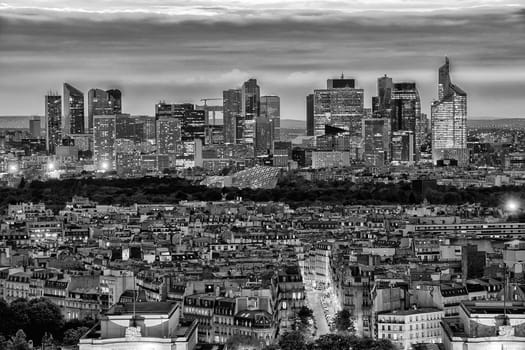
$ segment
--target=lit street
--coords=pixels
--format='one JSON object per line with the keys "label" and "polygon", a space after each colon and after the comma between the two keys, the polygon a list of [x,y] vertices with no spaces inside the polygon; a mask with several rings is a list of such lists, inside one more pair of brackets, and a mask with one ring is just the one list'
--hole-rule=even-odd
{"label": "lit street", "polygon": [[326,319],[321,300],[322,300],[322,291],[317,290],[309,288],[307,290],[307,300],[309,308],[311,308],[313,312],[313,315],[316,327],[316,337],[325,334],[330,333],[328,324]]}

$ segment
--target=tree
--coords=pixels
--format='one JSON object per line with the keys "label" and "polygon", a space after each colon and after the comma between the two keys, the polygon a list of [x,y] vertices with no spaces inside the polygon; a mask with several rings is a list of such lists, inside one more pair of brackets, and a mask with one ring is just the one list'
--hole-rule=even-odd
{"label": "tree", "polygon": [[74,328],[66,330],[64,333],[63,344],[66,345],[77,345],[79,341],[79,340],[89,329],[86,327],[77,327],[79,328]]}
{"label": "tree", "polygon": [[10,310],[9,306],[5,300],[4,299],[0,299],[0,335],[8,336],[10,333],[10,324],[12,321],[12,319],[10,315]]}
{"label": "tree", "polygon": [[15,336],[10,339],[7,343],[7,349],[10,350],[28,350],[32,348],[32,347],[31,343],[27,341],[26,336],[26,335],[23,330],[22,331],[21,329],[17,331]]}
{"label": "tree", "polygon": [[283,350],[306,350],[307,346],[304,337],[301,332],[297,331],[291,331],[293,332],[288,332],[282,335],[279,341],[279,347]]}
{"label": "tree", "polygon": [[303,324],[307,324],[309,319],[313,316],[313,311],[309,308],[306,306],[302,306],[298,313],[299,320],[300,319]]}
{"label": "tree", "polygon": [[396,350],[395,346],[388,340],[374,340],[370,338],[359,338],[353,335],[343,334],[327,334],[319,337],[312,345],[312,350],[346,350],[350,349],[355,350]]}
{"label": "tree", "polygon": [[313,343],[313,350],[348,350],[355,341],[353,341],[353,337],[348,336],[339,334],[326,334],[321,336]]}
{"label": "tree", "polygon": [[26,299],[16,299],[9,304],[10,319],[10,323],[9,323],[6,331],[6,335],[11,335],[15,334],[19,330],[28,330],[30,321],[29,314],[29,307],[28,303]]}
{"label": "tree", "polygon": [[244,335],[233,335],[228,339],[227,344],[228,349],[236,350],[254,348],[260,348],[261,344],[261,342],[257,339],[256,338]]}
{"label": "tree", "polygon": [[8,341],[7,340],[3,335],[0,335],[0,350],[7,350]]}
{"label": "tree", "polygon": [[334,323],[337,330],[341,332],[348,332],[352,334],[355,332],[354,325],[354,323],[351,317],[351,315],[349,311],[345,309],[342,310],[337,312],[334,319]]}
{"label": "tree", "polygon": [[55,338],[60,338],[60,334],[64,324],[64,320],[59,307],[47,299],[43,298],[30,300],[29,304],[28,315],[30,320],[29,325],[29,329],[26,330],[29,337],[36,342],[40,342],[44,335],[48,333]]}

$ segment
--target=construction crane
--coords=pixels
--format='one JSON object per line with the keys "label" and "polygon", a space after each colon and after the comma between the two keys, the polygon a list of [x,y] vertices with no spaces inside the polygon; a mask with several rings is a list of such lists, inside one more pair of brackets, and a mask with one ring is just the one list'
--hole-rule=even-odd
{"label": "construction crane", "polygon": [[207,101],[218,100],[224,100],[221,98],[204,98],[199,101],[204,101],[204,105],[199,107],[201,107],[205,111],[206,117],[206,124],[209,124],[209,112],[211,111],[212,112],[213,124],[211,125],[215,125],[215,119],[216,113],[217,111],[222,112],[223,110],[222,106],[209,106],[207,105]]}

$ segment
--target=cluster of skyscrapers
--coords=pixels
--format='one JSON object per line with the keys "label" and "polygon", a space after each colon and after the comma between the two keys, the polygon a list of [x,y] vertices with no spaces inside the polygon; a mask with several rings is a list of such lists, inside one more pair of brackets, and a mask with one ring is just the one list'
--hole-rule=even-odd
{"label": "cluster of skyscrapers", "polygon": [[[272,150],[274,141],[279,141],[280,111],[280,100],[278,96],[260,96],[260,89],[255,79],[249,79],[240,88],[223,91],[223,106],[207,105],[207,100],[222,100],[219,98],[203,99],[204,105],[199,106],[189,103],[174,104],[161,101],[155,105],[155,116],[134,116],[122,113],[122,93],[115,89],[111,90],[91,89],[88,94],[86,115],[84,93],[66,82],[63,88],[63,94],[49,93],[45,97],[46,148],[49,154],[64,157],[92,159],[95,171],[107,171],[118,170],[124,173],[132,173],[138,169],[161,170],[169,168],[202,166],[202,153],[209,154],[203,146],[211,147],[210,151],[218,151],[213,145],[228,145],[227,149],[220,149],[218,158],[249,158],[253,159],[259,155],[268,155]],[[216,124],[215,112],[223,112],[224,124]]]}
{"label": "cluster of skyscrapers", "polygon": [[[420,160],[422,146],[425,141],[429,126],[426,115],[421,112],[421,102],[416,82],[395,82],[386,75],[377,79],[377,96],[372,97],[372,109],[364,109],[364,89],[357,88],[355,80],[343,78],[328,80],[326,89],[317,89],[306,98],[307,123],[307,134],[316,137],[316,145],[326,144],[326,139],[333,146],[332,150],[349,152],[350,158],[361,159],[370,165],[381,166],[394,162],[411,164]],[[445,63],[439,70],[438,100],[431,105],[432,158],[434,164],[451,161],[463,165],[468,163],[466,124],[467,99],[465,93],[450,81],[450,64],[447,58]]]}
{"label": "cluster of skyscrapers", "polygon": [[[453,162],[462,165],[467,164],[469,158],[466,139],[467,94],[450,81],[450,64],[448,58],[439,70],[438,99],[431,105],[431,124],[421,110],[421,102],[416,82],[395,82],[386,75],[377,79],[377,95],[372,97],[371,108],[364,108],[364,89],[357,87],[356,81],[342,76],[338,79],[328,79],[326,88],[316,89],[306,98],[307,122],[307,143],[295,144],[300,148],[299,153],[292,152],[292,144],[280,142],[280,98],[276,96],[262,96],[256,79],[249,79],[239,87],[223,91],[222,106],[206,104],[208,100],[222,100],[218,98],[203,99],[202,106],[186,103],[175,104],[162,101],[155,105],[155,116],[133,116],[122,113],[122,93],[116,89],[110,90],[92,89],[88,91],[86,115],[84,93],[66,82],[63,87],[63,94],[49,93],[45,98],[46,147],[49,154],[64,157],[76,152],[78,158],[93,159],[94,170],[123,170],[129,172],[143,168],[158,170],[169,168],[202,166],[202,158],[219,159],[211,168],[230,165],[241,160],[244,167],[259,163],[277,166],[266,159],[280,158],[277,165],[286,167],[289,161],[308,158],[317,160],[306,165],[297,160],[299,167],[314,163],[317,167],[344,166],[355,160],[373,166],[383,166],[391,164],[413,164],[421,160],[431,160],[420,151],[432,149],[433,164]],[[223,113],[223,124],[216,124],[215,114],[218,110]],[[431,142],[427,142],[429,127],[432,135]]]}
{"label": "cluster of skyscrapers", "polygon": [[46,139],[46,148],[50,154],[55,154],[58,146],[63,145],[64,140],[69,136],[74,135],[90,134],[93,130],[93,124],[94,116],[99,115],[114,115],[121,114],[122,110],[122,102],[120,90],[110,90],[106,91],[99,89],[91,89],[88,93],[88,112],[86,118],[85,111],[85,102],[84,93],[68,83],[64,83],[63,88],[63,96],[55,92],[49,92],[45,97],[45,117]]}
{"label": "cluster of skyscrapers", "polygon": [[277,96],[260,96],[260,88],[255,79],[250,79],[237,89],[231,89],[223,91],[224,143],[253,145],[254,149],[254,155],[262,155],[267,154],[273,148],[273,142],[280,140],[280,98]]}

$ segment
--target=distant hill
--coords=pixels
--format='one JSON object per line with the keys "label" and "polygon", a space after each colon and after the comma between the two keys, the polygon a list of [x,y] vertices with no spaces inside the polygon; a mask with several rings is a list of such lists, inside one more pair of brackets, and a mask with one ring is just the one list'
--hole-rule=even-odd
{"label": "distant hill", "polygon": [[25,129],[29,128],[29,120],[33,118],[32,116],[11,116],[5,115],[7,116],[0,116],[0,129]]}
{"label": "distant hill", "polygon": [[517,128],[521,129],[525,128],[525,118],[505,118],[501,119],[467,119],[467,126],[473,128]]}
{"label": "distant hill", "polygon": [[283,129],[306,129],[306,122],[302,120],[285,119],[281,119],[280,122],[280,127]]}

